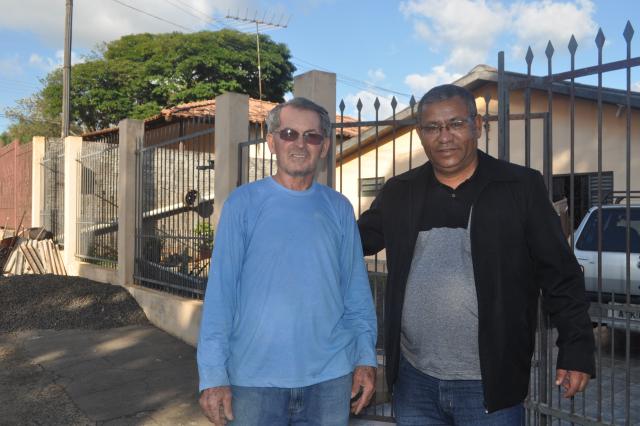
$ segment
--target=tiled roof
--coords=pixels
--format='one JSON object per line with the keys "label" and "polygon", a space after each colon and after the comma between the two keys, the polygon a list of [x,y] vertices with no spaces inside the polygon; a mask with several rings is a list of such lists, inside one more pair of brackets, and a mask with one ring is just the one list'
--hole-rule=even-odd
{"label": "tiled roof", "polygon": [[[161,113],[145,119],[144,123],[154,122],[163,119],[168,121],[173,117],[189,118],[190,117],[198,117],[215,116],[216,106],[215,99],[187,103],[168,108],[163,109]],[[264,122],[269,111],[275,107],[277,103],[249,98],[249,121],[252,123],[259,123]],[[116,131],[117,127],[107,129],[99,130],[93,132],[85,133],[83,137],[93,137]],[[345,139],[357,136],[358,131],[356,127],[345,127],[342,132],[344,135]],[[350,123],[358,121],[355,118],[348,116],[340,117],[336,115],[336,122]],[[336,129],[336,135],[341,135],[341,129]],[[361,131],[368,129],[363,127]]]}
{"label": "tiled roof", "polygon": [[[172,116],[185,117],[215,116],[216,105],[215,104],[215,99],[193,102],[178,105],[174,107],[163,109],[160,114],[167,118]],[[249,98],[249,121],[252,123],[260,123],[264,121],[269,111],[275,107],[277,103],[265,101]]]}
{"label": "tiled roof", "polygon": [[[161,110],[161,115],[167,118],[172,116],[187,117],[215,116],[215,99],[195,102],[178,105],[174,107]],[[251,98],[249,100],[249,121],[253,123],[260,123],[264,121],[269,111],[279,104],[267,101],[262,101]],[[346,138],[349,138],[357,135],[357,128],[351,127],[346,127],[343,132]],[[345,116],[342,119],[344,123],[356,122],[356,118]],[[336,122],[340,123],[341,117],[337,114]],[[340,135],[340,129],[336,129],[336,134]]]}

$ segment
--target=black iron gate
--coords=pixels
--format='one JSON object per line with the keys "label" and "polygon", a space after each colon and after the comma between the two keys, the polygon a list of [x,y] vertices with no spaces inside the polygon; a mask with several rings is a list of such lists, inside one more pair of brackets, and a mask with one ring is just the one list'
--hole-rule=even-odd
{"label": "black iron gate", "polygon": [[[527,74],[515,75],[504,70],[504,53],[499,54],[498,87],[499,109],[498,152],[501,159],[509,160],[514,149],[524,150],[525,165],[531,166],[532,158],[532,98],[546,99],[546,110],[549,120],[543,131],[545,135],[542,151],[542,168],[550,198],[554,197],[553,173],[568,176],[568,213],[571,232],[578,226],[576,215],[581,213],[576,204],[576,176],[590,166],[591,186],[596,186],[597,235],[597,243],[594,253],[597,288],[591,295],[591,315],[595,324],[597,375],[585,392],[569,400],[562,398],[559,387],[554,386],[556,352],[554,348],[556,333],[546,316],[540,312],[530,394],[527,400],[527,423],[531,425],[564,424],[578,424],[587,425],[640,424],[640,358],[638,318],[640,300],[633,295],[639,283],[631,280],[631,268],[640,268],[638,253],[632,253],[631,238],[637,225],[632,217],[632,210],[639,209],[631,200],[638,189],[638,133],[632,135],[632,123],[639,120],[640,96],[631,90],[631,69],[640,65],[640,57],[631,57],[631,42],[634,30],[628,21],[623,33],[627,48],[626,59],[603,64],[604,35],[600,29],[595,40],[598,54],[598,65],[575,70],[575,56],[578,45],[573,35],[568,44],[571,61],[571,70],[559,73],[552,73],[553,46],[549,41],[546,52],[548,74],[542,78],[531,75],[533,56],[530,47],[526,56]],[[606,195],[612,187],[621,193],[625,219],[618,225],[624,228],[625,266],[614,274],[603,259],[605,254],[602,213],[607,207]],[[517,91],[524,99],[524,133],[519,135],[514,134],[510,118],[510,96]],[[622,90],[603,87],[603,74],[622,69],[626,74],[626,88]],[[617,294],[608,294],[607,287],[613,278],[622,282],[624,290]],[[584,101],[596,103],[595,116],[589,116],[581,106]],[[587,76],[597,76],[597,86],[581,84],[575,80]],[[554,106],[556,99],[568,104],[568,118]],[[570,232],[568,243],[575,249],[574,233]],[[556,164],[559,158],[568,159],[568,165]],[[582,170],[577,170],[576,160],[579,156]],[[584,137],[592,128],[593,138]]]}
{"label": "black iron gate", "polygon": [[212,221],[214,196],[214,126],[212,117],[186,119],[153,129],[145,129],[144,141],[140,141],[137,151],[136,228],[136,254],[134,279],[142,285],[191,298],[202,298],[206,284],[214,236]]}

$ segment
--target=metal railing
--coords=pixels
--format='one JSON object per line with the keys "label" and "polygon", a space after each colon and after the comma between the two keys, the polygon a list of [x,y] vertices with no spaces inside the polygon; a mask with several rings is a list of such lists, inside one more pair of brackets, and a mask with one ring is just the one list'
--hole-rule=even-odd
{"label": "metal railing", "polygon": [[78,157],[78,180],[80,184],[80,193],[78,197],[77,214],[77,235],[76,256],[84,261],[110,268],[116,268],[118,259],[118,133],[114,132],[96,141],[83,141],[81,152]]}
{"label": "metal railing", "polygon": [[[640,57],[631,57],[631,41],[634,31],[629,21],[623,32],[627,54],[625,59],[603,64],[604,33],[600,30],[595,39],[597,50],[597,65],[580,69],[575,69],[575,57],[578,45],[573,35],[568,44],[571,68],[568,72],[552,73],[554,48],[550,41],[545,51],[548,74],[542,78],[531,74],[533,55],[531,48],[526,54],[527,74],[508,73],[504,69],[504,53],[499,54],[498,92],[499,108],[498,155],[509,161],[514,150],[524,150],[524,165],[541,164],[550,197],[555,199],[553,177],[560,167],[570,178],[567,193],[571,225],[577,226],[576,215],[583,213],[575,207],[581,192],[591,199],[584,206],[596,205],[598,209],[597,285],[597,301],[591,304],[592,319],[596,324],[594,331],[597,343],[596,360],[596,377],[584,392],[569,400],[562,398],[558,387],[554,386],[556,350],[554,346],[556,334],[544,312],[540,311],[530,393],[527,402],[527,423],[531,425],[568,424],[594,425],[635,424],[640,423],[639,395],[634,393],[640,384],[640,351],[637,332],[631,330],[631,320],[639,314],[640,306],[632,303],[631,290],[632,257],[630,252],[631,198],[637,191],[638,176],[632,166],[638,158],[632,159],[632,115],[637,122],[640,96],[631,89],[631,69],[640,65]],[[626,213],[626,253],[622,253],[625,265],[616,277],[603,277],[604,263],[602,225],[603,195],[613,189],[623,197]],[[533,98],[537,93],[539,102],[545,102],[549,121],[543,130],[542,159],[532,156],[532,112]],[[524,148],[514,143],[514,131],[509,116],[511,91],[524,97]],[[626,75],[626,90],[612,89],[603,87],[603,74],[622,70]],[[616,296],[603,291],[605,280],[617,279],[624,282],[624,291]],[[568,120],[553,108],[557,97],[568,102]],[[596,105],[594,116],[589,117],[583,110],[578,114],[578,104],[585,101]],[[577,176],[589,166],[590,182],[581,189]],[[596,75],[597,86],[578,84],[575,79]],[[555,130],[561,119],[567,121],[568,138]],[[572,250],[575,245],[574,234],[570,233],[569,240]],[[561,165],[557,159],[560,151],[565,155]],[[606,302],[622,298],[623,303]],[[613,113],[608,105],[614,105],[617,112]],[[612,316],[613,311],[622,317]]]}
{"label": "metal railing", "polygon": [[174,124],[153,129],[145,129],[144,141],[139,141],[137,152],[136,229],[136,243],[135,280],[142,285],[190,298],[202,298],[207,280],[214,233],[212,222],[214,195],[214,133],[213,118],[180,119]]}
{"label": "metal railing", "polygon": [[54,240],[60,245],[64,245],[64,140],[57,138],[48,138],[45,142],[45,152],[41,165],[43,173],[44,203],[41,213],[41,222],[43,227],[52,232]]}

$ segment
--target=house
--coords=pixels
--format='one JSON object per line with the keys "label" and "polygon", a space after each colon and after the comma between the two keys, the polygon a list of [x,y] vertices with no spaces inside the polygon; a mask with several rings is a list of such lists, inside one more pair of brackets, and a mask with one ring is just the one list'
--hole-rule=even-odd
{"label": "house", "polygon": [[[342,144],[338,149],[336,171],[336,185],[351,201],[357,214],[366,210],[382,185],[391,177],[424,163],[426,158],[415,130],[415,106],[404,109],[396,114],[397,125],[374,126]],[[598,169],[598,92],[595,86],[575,83],[574,172],[576,225],[589,207],[597,203]],[[602,182],[603,192],[626,190],[626,90],[602,88]],[[551,89],[551,127],[553,190],[554,201],[563,197],[569,197],[571,162],[570,148],[571,126],[570,82],[555,82]],[[480,149],[498,157],[498,70],[486,65],[478,65],[454,83],[470,90],[475,95],[478,113],[485,116],[485,128],[478,144]],[[543,113],[549,111],[548,87],[535,77],[530,85],[531,112],[535,117],[531,119],[530,166],[543,172],[543,151],[545,128]],[[525,165],[525,124],[522,116],[525,111],[525,89],[510,91],[509,108],[510,115],[509,132],[509,161]],[[640,143],[640,93],[631,92],[631,190],[640,190]],[[506,78],[515,83],[527,81],[527,75],[506,71]]]}

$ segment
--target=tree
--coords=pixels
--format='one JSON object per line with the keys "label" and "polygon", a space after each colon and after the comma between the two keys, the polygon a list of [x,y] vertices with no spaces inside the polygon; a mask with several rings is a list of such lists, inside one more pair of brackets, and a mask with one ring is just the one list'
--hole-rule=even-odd
{"label": "tree", "polygon": [[[51,100],[43,95],[47,85],[56,82],[61,79],[61,70],[57,70],[49,74],[45,79],[40,82],[46,87],[42,91],[38,92],[30,97],[18,100],[15,107],[6,109],[4,113],[7,118],[13,122],[3,134],[2,139],[10,142],[14,140],[18,140],[24,143],[32,140],[32,137],[37,135],[52,136],[59,136],[61,133],[61,121],[60,117],[61,107],[61,100],[51,106]],[[80,130],[76,125],[74,129],[77,133]]]}
{"label": "tree", "polygon": [[10,144],[12,141],[12,140],[8,132],[5,131],[5,132],[0,133],[0,146],[2,146]]}
{"label": "tree", "polygon": [[[158,113],[165,107],[187,102],[210,99],[226,91],[244,93],[254,98],[259,96],[255,36],[232,30],[222,30],[215,32],[205,31],[196,33],[142,34],[125,36],[102,46],[85,62],[73,65],[71,73],[71,119],[76,128],[88,131],[109,127],[128,117],[142,119]],[[290,53],[286,45],[273,42],[269,36],[260,35],[260,40],[263,99],[278,102],[283,101],[285,93],[291,89],[294,66],[290,61]],[[21,103],[29,103],[25,116],[13,115],[19,120],[10,130],[17,126],[27,131],[26,119],[37,121],[59,117],[61,110],[62,85],[61,70],[56,70],[46,77],[42,91]]]}

